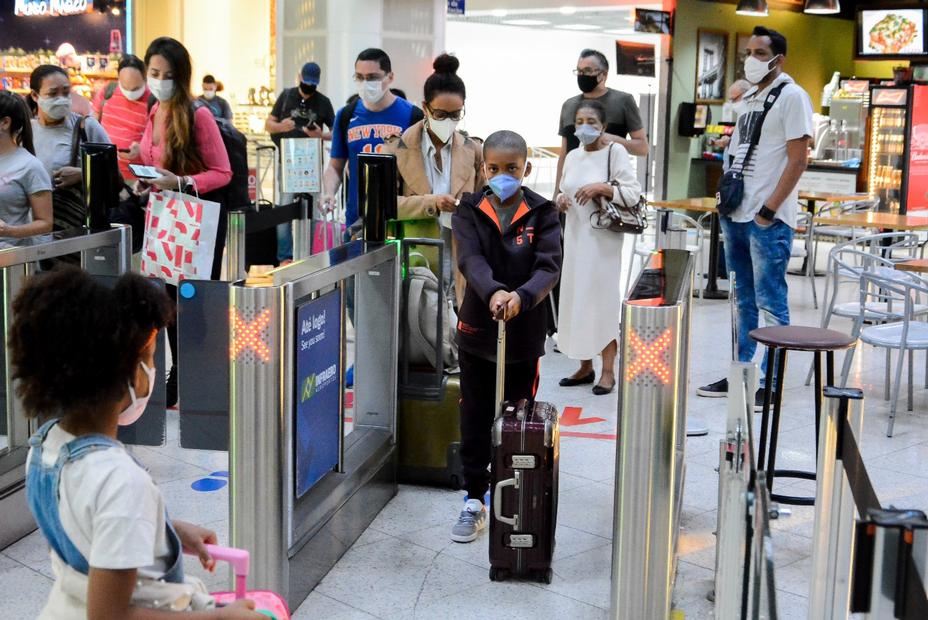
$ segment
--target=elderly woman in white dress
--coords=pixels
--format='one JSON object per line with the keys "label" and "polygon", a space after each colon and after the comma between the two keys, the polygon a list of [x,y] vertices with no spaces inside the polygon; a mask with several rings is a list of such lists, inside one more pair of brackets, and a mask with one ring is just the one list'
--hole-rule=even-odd
{"label": "elderly woman in white dress", "polygon": [[603,361],[601,377],[592,390],[595,395],[609,394],[615,387],[615,361],[620,330],[621,297],[620,276],[623,234],[592,227],[590,217],[595,211],[597,198],[630,205],[638,202],[641,189],[633,170],[629,155],[624,147],[604,139],[605,110],[599,102],[591,100],[580,103],[575,116],[576,135],[583,146],[570,152],[565,159],[559,195],[555,198],[558,209],[566,214],[558,330],[558,349],[571,358],[580,360],[580,367],[574,374],[561,380],[560,385],[565,387],[592,384],[596,378],[592,359],[601,353]]}

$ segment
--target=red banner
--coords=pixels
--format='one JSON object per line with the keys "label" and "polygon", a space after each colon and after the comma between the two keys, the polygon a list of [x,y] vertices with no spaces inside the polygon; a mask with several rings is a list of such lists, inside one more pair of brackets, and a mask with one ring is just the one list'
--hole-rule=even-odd
{"label": "red banner", "polygon": [[928,86],[913,86],[911,122],[908,173],[908,184],[906,204],[906,213],[928,210]]}

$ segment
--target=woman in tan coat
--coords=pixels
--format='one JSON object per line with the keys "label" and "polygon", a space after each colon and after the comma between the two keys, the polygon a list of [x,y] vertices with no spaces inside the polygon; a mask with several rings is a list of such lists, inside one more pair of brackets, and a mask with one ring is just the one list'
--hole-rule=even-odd
{"label": "woman in tan coat", "polygon": [[398,203],[399,237],[425,237],[445,240],[446,248],[450,246],[451,252],[446,252],[444,271],[446,279],[453,272],[457,305],[463,300],[464,282],[456,267],[456,255],[451,233],[451,215],[455,212],[457,201],[463,194],[482,191],[486,183],[483,167],[482,150],[480,144],[455,130],[464,115],[465,85],[456,73],[460,63],[457,58],[443,53],[433,63],[434,72],[425,82],[423,108],[425,112],[425,119],[409,127],[401,137],[386,140],[383,152],[395,154],[403,188]]}

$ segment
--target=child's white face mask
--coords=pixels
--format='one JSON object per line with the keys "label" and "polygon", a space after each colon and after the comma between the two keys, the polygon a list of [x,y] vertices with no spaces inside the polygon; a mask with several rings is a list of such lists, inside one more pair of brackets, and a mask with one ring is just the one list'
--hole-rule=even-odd
{"label": "child's white face mask", "polygon": [[127,408],[119,414],[118,421],[118,426],[127,426],[133,424],[142,416],[153,393],[156,371],[155,367],[149,368],[143,361],[139,361],[140,365],[147,375],[149,387],[148,394],[143,397],[137,397],[133,385],[129,382],[128,387],[131,401]]}

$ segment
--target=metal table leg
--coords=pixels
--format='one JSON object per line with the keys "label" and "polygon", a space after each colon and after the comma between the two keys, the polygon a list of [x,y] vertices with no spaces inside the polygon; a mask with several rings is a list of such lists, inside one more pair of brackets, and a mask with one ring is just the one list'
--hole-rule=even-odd
{"label": "metal table leg", "polygon": [[709,265],[707,275],[707,282],[703,293],[703,297],[709,299],[728,299],[729,292],[718,288],[717,280],[718,278],[718,249],[720,237],[720,223],[718,213],[712,213],[710,218]]}

